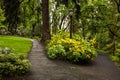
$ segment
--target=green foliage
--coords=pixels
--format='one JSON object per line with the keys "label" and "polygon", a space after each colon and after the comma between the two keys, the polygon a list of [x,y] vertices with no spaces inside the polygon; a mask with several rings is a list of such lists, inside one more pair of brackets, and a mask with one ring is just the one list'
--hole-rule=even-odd
{"label": "green foliage", "polygon": [[1,21],[2,23],[5,19],[4,14],[2,9],[0,9],[0,27],[1,25]]}
{"label": "green foliage", "polygon": [[[42,13],[41,10],[41,6],[39,2],[39,0],[24,0],[20,5],[20,11],[21,13],[20,14],[21,18],[20,16],[21,24],[19,24],[20,27],[19,28],[23,36],[28,36],[29,38],[32,34],[33,33],[36,35],[40,35],[40,31],[39,33],[40,29],[42,16],[41,13]],[[35,30],[32,31],[32,27],[35,26]]]}
{"label": "green foliage", "polygon": [[91,40],[90,41],[89,43],[88,41],[83,39],[84,38],[79,38],[79,41],[77,37],[77,40],[73,39],[70,39],[66,36],[65,38],[65,34],[67,34],[69,34],[67,33],[61,33],[53,36],[51,41],[48,43],[47,48],[48,52],[48,56],[53,59],[57,59],[56,58],[70,61],[71,62],[80,63],[84,63],[92,61],[94,58],[95,56],[96,58],[96,51],[94,47],[95,41],[95,39]]}
{"label": "green foliage", "polygon": [[[119,46],[120,40],[120,15],[120,11],[119,9],[120,5],[119,0],[49,0],[49,9],[51,32],[53,34],[57,33],[58,31],[62,29],[66,31],[69,31],[70,22],[69,13],[69,9],[73,8],[72,22],[73,20],[73,32],[79,34],[72,37],[77,41],[81,41],[81,37],[79,37],[79,35],[83,36],[86,40],[90,40],[94,37],[96,37],[96,43],[95,47],[101,51],[105,52],[106,53],[113,54],[113,53],[120,58],[119,56],[120,54],[120,44]],[[35,34],[35,38],[37,36],[41,37],[42,27],[41,29],[42,23],[42,17],[41,12],[42,14],[41,0],[12,0],[13,1],[5,0],[1,0],[0,3],[0,29],[8,30],[7,29],[8,24],[6,23],[10,23],[11,27],[13,30],[17,28],[20,32],[21,36],[29,36],[29,37],[33,34]],[[15,53],[22,54],[27,53],[23,51],[20,50],[22,50],[21,46],[23,47],[25,46],[22,46],[24,42],[21,42],[22,45],[19,46],[16,42],[17,41],[12,42],[8,40],[8,42],[4,42],[4,43],[6,46],[2,46],[3,42],[4,41],[0,41],[0,46],[4,48],[5,47],[11,47]],[[68,37],[69,35],[65,33],[64,35],[59,36],[55,37],[58,38],[54,40],[54,43],[56,43],[57,39],[61,40],[61,36],[64,40],[66,40],[66,36]],[[15,46],[17,45],[18,49],[16,48],[12,48],[13,46],[12,45],[8,46],[6,44],[10,44],[8,43],[15,43],[14,47]],[[63,45],[59,44],[57,47],[63,46],[64,51],[65,49],[65,47]],[[17,5],[16,5],[18,1],[21,3]],[[4,14],[9,16],[4,17]],[[8,5],[10,7],[4,7]],[[6,1],[4,4],[2,3],[5,1]],[[3,39],[0,36],[1,40]],[[26,50],[27,50],[27,48],[23,49]],[[5,20],[6,18],[6,22],[4,22]],[[33,26],[35,27],[33,30]],[[2,25],[5,24],[6,26]]]}
{"label": "green foliage", "polygon": [[12,50],[10,48],[6,47],[5,49],[0,48],[0,53],[5,54],[11,53]]}
{"label": "green foliage", "polygon": [[29,61],[25,59],[20,57],[20,56],[17,55],[12,53],[6,54],[1,54],[0,52],[0,75],[3,76],[8,76],[6,77],[13,76],[20,76],[25,74],[29,71],[30,65]]}
{"label": "green foliage", "polygon": [[59,56],[60,58],[61,54],[63,56],[62,54],[65,54],[65,51],[64,46],[58,44],[58,45],[53,46],[48,48],[48,54],[49,58],[54,59],[58,57]]}
{"label": "green foliage", "polygon": [[2,28],[3,30],[5,26],[4,26],[2,22],[6,20],[5,19],[4,14],[2,9],[0,9],[0,31]]}
{"label": "green foliage", "polygon": [[8,31],[12,33],[13,34],[15,34],[18,26],[18,24],[20,21],[19,12],[20,14],[20,1],[18,0],[14,0],[10,1],[8,0],[4,0],[3,5],[4,3],[4,9],[5,13],[6,21],[8,25]]}
{"label": "green foliage", "polygon": [[113,61],[117,62],[120,61],[119,57],[117,56],[112,56],[110,57],[112,60]]}

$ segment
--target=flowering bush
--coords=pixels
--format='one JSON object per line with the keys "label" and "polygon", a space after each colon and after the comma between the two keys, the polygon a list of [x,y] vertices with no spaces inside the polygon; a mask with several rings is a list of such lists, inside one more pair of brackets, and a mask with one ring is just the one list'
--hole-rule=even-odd
{"label": "flowering bush", "polygon": [[61,38],[61,35],[55,35],[51,38],[53,39],[48,43],[47,47],[48,53],[49,58],[56,59],[54,58],[58,58],[66,60],[73,62],[78,63],[82,61],[83,62],[88,62],[93,60],[94,58],[95,56],[96,58],[96,52],[94,47],[95,41],[95,39],[91,40],[88,42],[89,41],[82,39],[84,38],[79,38],[79,40],[77,39],[78,40],[63,37],[63,34]]}
{"label": "flowering bush", "polygon": [[54,45],[48,48],[48,56],[53,59],[57,58],[58,56],[66,54],[65,53],[65,51],[64,46],[57,44],[59,45]]}

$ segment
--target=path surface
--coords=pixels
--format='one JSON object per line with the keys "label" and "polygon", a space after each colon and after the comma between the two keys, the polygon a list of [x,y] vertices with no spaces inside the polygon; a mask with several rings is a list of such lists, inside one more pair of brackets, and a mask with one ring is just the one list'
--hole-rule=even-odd
{"label": "path surface", "polygon": [[56,60],[51,60],[47,58],[44,47],[42,46],[44,45],[39,44],[39,42],[35,40],[33,42],[33,47],[31,53],[29,55],[29,59],[32,65],[31,68],[31,73],[30,71],[29,75],[26,80],[120,80],[120,71],[108,57],[102,54],[98,55],[98,56],[93,63],[94,64],[88,65],[79,65],[71,64],[67,62]]}

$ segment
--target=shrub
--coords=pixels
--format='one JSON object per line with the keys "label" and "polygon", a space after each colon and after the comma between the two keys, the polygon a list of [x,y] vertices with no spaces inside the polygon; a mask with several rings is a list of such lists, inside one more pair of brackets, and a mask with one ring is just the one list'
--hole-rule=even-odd
{"label": "shrub", "polygon": [[65,51],[64,46],[60,45],[54,45],[48,49],[48,56],[52,59],[58,58],[57,57],[62,55],[63,57],[65,53]]}
{"label": "shrub", "polygon": [[116,62],[120,61],[119,57],[117,56],[110,56],[111,60]]}
{"label": "shrub", "polygon": [[6,77],[11,76],[19,76],[24,74],[28,72],[30,67],[30,65],[29,61],[20,57],[13,53],[5,54],[1,54],[0,52],[0,75],[3,76],[8,76]]}
{"label": "shrub", "polygon": [[0,48],[0,53],[4,54],[8,54],[12,52],[12,49],[7,47],[3,48],[5,49]]}
{"label": "shrub", "polygon": [[85,62],[89,62],[93,60],[94,58],[95,56],[96,58],[96,51],[94,47],[95,41],[95,39],[88,41],[82,38],[72,39],[71,39],[67,37],[65,39],[65,35],[63,38],[63,34],[61,37],[61,33],[60,35],[55,35],[53,36],[51,42],[50,40],[47,46],[48,53],[48,57],[54,59],[58,58],[70,61],[71,62],[80,63],[81,61],[81,63]]}
{"label": "shrub", "polygon": [[6,63],[0,63],[0,75],[5,76],[13,76],[15,73],[15,66],[9,62],[4,62]]}

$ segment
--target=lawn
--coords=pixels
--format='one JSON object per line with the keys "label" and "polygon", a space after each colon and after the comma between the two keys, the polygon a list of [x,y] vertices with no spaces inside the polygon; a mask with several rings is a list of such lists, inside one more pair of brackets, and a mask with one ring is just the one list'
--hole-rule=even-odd
{"label": "lawn", "polygon": [[22,55],[26,57],[27,57],[27,55],[31,48],[32,44],[32,43],[28,38],[24,38],[12,36],[0,36],[0,48],[4,48],[7,47],[12,49],[12,52],[18,55]]}

